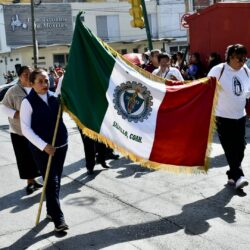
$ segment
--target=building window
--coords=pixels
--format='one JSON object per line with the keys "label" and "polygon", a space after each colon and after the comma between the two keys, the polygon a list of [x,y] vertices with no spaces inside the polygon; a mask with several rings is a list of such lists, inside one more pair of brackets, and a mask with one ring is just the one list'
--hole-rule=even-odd
{"label": "building window", "polygon": [[187,46],[179,46],[179,51],[183,52],[184,54],[187,49]]}
{"label": "building window", "polygon": [[19,58],[16,58],[16,61],[19,61]]}
{"label": "building window", "polygon": [[133,53],[139,53],[139,50],[136,48],[134,48],[133,51]]}
{"label": "building window", "polygon": [[185,53],[187,46],[181,45],[183,46],[170,46],[169,49],[170,54],[173,54],[179,51],[183,52],[184,53]]}
{"label": "building window", "polygon": [[169,49],[170,54],[173,55],[173,54],[178,52],[178,46],[171,46]]}
{"label": "building window", "polygon": [[122,49],[121,52],[122,55],[127,54],[127,49]]}
{"label": "building window", "polygon": [[53,56],[53,60],[54,66],[59,67],[57,66],[65,67],[68,61],[68,54],[54,54]]}
{"label": "building window", "polygon": [[104,40],[105,41],[116,41],[120,40],[119,20],[119,16],[117,15],[112,15],[108,16],[96,16],[96,22],[97,32],[97,36]]}
{"label": "building window", "polygon": [[205,8],[209,6],[210,6],[210,0],[193,0],[193,8],[194,12],[196,10],[200,10]]}
{"label": "building window", "polygon": [[40,57],[37,59],[45,59],[45,57]]}
{"label": "building window", "polygon": [[10,61],[12,62],[13,60],[11,57]]}

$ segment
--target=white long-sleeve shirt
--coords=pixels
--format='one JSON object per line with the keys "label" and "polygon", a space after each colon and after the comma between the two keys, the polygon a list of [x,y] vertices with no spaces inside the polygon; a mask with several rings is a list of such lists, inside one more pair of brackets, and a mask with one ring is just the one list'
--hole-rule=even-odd
{"label": "white long-sleeve shirt", "polygon": [[0,106],[0,112],[4,114],[8,117],[12,119],[13,119],[16,112],[16,110],[8,107],[1,103]]}
{"label": "white long-sleeve shirt", "polygon": [[[22,102],[20,110],[20,115],[21,127],[23,135],[34,145],[42,151],[43,151],[46,146],[48,143],[43,140],[36,134],[35,133],[31,127],[31,118],[33,110],[32,107],[27,99],[24,99]],[[39,97],[47,104],[48,104],[48,100],[47,93],[43,95],[40,95],[39,93]]]}

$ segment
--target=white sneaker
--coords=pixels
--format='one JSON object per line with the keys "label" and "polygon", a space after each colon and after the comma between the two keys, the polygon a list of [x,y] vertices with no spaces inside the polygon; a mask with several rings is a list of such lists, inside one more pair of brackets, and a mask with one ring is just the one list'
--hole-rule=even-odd
{"label": "white sneaker", "polygon": [[236,182],[235,187],[236,189],[240,189],[248,185],[248,182],[244,176],[241,176]]}

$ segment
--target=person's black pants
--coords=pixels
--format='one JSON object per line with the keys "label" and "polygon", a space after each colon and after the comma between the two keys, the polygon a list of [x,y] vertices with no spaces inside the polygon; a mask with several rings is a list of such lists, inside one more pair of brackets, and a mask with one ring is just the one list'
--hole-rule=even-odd
{"label": "person's black pants", "polygon": [[246,118],[244,117],[237,119],[231,119],[219,117],[216,117],[217,130],[220,141],[225,153],[225,155],[229,165],[229,171],[227,171],[228,179],[232,179],[236,182],[240,177],[244,175],[241,165],[241,163],[244,157],[244,151],[246,146],[245,135],[245,126]]}
{"label": "person's black pants", "polygon": [[[47,212],[52,218],[56,226],[60,225],[64,220],[64,216],[60,206],[59,194],[60,190],[62,172],[68,146],[66,146],[59,148],[57,148],[55,153],[52,159],[51,166],[48,179],[46,190],[46,200]],[[31,146],[32,152],[35,160],[42,174],[44,180],[46,171],[49,155],[45,152],[40,150],[34,146]]]}
{"label": "person's black pants", "polygon": [[93,170],[96,162],[96,153],[97,155],[99,164],[100,163],[105,163],[105,158],[106,148],[105,144],[98,142],[88,137],[82,133],[81,129],[79,129],[81,137],[83,142],[85,154],[86,168],[91,171]]}

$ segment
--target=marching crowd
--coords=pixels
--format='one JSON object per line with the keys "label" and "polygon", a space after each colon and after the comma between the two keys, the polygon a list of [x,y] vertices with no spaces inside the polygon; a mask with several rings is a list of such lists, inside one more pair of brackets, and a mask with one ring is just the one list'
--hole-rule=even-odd
{"label": "marching crowd", "polygon": [[250,71],[246,64],[247,58],[247,50],[245,46],[240,44],[235,44],[227,47],[226,52],[225,63],[221,61],[220,55],[215,52],[211,53],[206,68],[202,63],[198,52],[191,54],[189,63],[186,63],[183,52],[178,52],[171,57],[168,53],[163,53],[159,50],[153,50],[149,53],[147,52],[143,54],[143,63],[139,66],[152,73],[163,78],[176,81],[193,80],[207,76],[216,77],[221,85],[222,89],[219,93],[218,103],[216,109],[216,125],[219,138],[229,165],[229,170],[227,171],[228,183],[235,186],[238,190],[249,184],[244,175],[241,163],[244,157],[244,152],[246,145],[245,134],[246,112],[246,105],[250,96]]}
{"label": "marching crowd", "polygon": [[218,53],[214,52],[211,53],[208,59],[207,65],[205,65],[201,62],[201,58],[199,52],[195,52],[190,55],[188,63],[186,60],[184,52],[179,51],[172,55],[170,55],[155,48],[154,50],[146,52],[142,54],[142,58],[143,62],[137,65],[149,72],[153,74],[169,80],[176,80],[180,81],[187,80],[193,80],[201,78],[206,76],[210,69],[221,62],[220,56]]}
{"label": "marching crowd", "polygon": [[[65,158],[68,146],[68,138],[67,129],[60,114],[57,137],[52,147],[52,140],[60,103],[54,92],[60,93],[60,87],[64,72],[62,68],[48,72],[43,69],[32,69],[27,66],[22,66],[18,72],[19,82],[8,90],[0,106],[1,112],[6,114],[9,118],[11,139],[15,154],[20,177],[27,180],[26,193],[30,194],[43,186],[35,180],[39,176],[45,177],[46,168],[49,156],[53,156],[46,191],[47,218],[51,219],[55,225],[55,231],[63,231],[69,228],[65,221],[59,198],[61,178]],[[247,57],[246,46],[239,44],[227,46],[225,63],[221,63],[218,53],[211,53],[208,68],[208,73],[206,73],[201,63],[199,53],[192,53],[189,64],[185,61],[183,53],[179,52],[173,57],[158,50],[153,50],[149,53],[143,53],[144,63],[139,66],[153,74],[166,79],[180,81],[198,79],[206,75],[217,78],[221,85],[216,110],[216,117],[217,131],[229,165],[229,170],[227,171],[228,183],[237,189],[241,189],[248,184],[243,172],[241,164],[246,146],[245,133],[246,112],[245,110],[246,100],[250,95],[250,71],[245,64]],[[85,151],[86,166],[89,175],[93,174],[95,164],[100,163],[103,168],[109,168],[106,159],[118,159],[120,155],[116,155],[102,143],[97,143],[83,134],[79,128]]]}
{"label": "marching crowd", "polygon": [[8,71],[7,73],[3,73],[4,79],[6,80],[6,84],[7,84],[13,81],[16,76],[15,72],[13,71]]}

